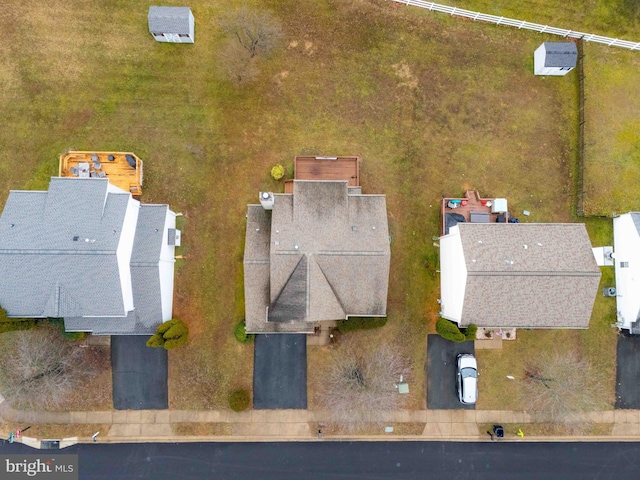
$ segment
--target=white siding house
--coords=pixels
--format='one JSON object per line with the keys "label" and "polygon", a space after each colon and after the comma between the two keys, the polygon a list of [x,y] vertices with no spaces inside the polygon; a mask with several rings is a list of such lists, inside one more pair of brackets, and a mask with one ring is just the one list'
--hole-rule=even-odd
{"label": "white siding house", "polygon": [[157,42],[180,43],[194,43],[194,17],[189,7],[170,7],[150,6],[148,14],[148,19],[149,31]]}
{"label": "white siding house", "polygon": [[616,327],[636,334],[640,333],[640,235],[640,212],[630,212],[613,219],[614,237],[614,252],[616,287],[617,319]]}
{"label": "white siding house", "polygon": [[588,328],[592,308],[599,286],[601,272],[596,262],[585,226],[581,224],[537,224],[459,223],[449,228],[449,233],[440,238],[440,265],[441,277],[440,316],[465,327],[472,323],[484,328]]}
{"label": "white siding house", "polygon": [[534,51],[534,74],[537,75],[561,76],[565,75],[576,66],[578,54],[576,44],[572,42],[544,42]]}
{"label": "white siding house", "polygon": [[0,217],[0,304],[9,318],[64,318],[65,331],[80,331],[103,335],[146,335],[154,333],[157,325],[171,318],[174,281],[175,247],[180,234],[176,229],[175,214],[168,205],[142,204],[129,193],[110,184],[109,178],[67,178],[51,178],[48,191],[11,191]]}

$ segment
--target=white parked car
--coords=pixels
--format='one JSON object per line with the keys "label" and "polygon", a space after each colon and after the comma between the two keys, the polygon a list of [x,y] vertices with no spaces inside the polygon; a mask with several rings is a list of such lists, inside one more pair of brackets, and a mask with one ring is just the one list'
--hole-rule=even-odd
{"label": "white parked car", "polygon": [[466,404],[475,404],[477,400],[477,381],[478,375],[476,358],[471,354],[459,354],[457,358],[457,384],[458,396],[461,403]]}

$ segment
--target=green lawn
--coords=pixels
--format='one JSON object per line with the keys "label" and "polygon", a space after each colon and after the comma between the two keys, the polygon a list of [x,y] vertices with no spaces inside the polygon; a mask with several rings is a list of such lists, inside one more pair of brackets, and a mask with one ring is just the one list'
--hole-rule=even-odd
{"label": "green lawn", "polygon": [[636,187],[640,181],[640,117],[637,113],[640,109],[640,52],[613,49],[598,45],[588,45],[585,49],[585,95],[587,99],[585,105],[585,191],[584,196],[585,212],[589,214],[610,215],[614,212],[623,213],[631,210],[636,212],[640,207]]}
{"label": "green lawn", "polygon": [[[25,2],[13,0],[0,13],[0,27],[3,32],[0,103],[4,117],[0,140],[0,206],[9,189],[46,188],[48,176],[57,173],[57,154],[69,148],[132,150],[145,161],[144,202],[165,202],[184,215],[183,256],[177,275],[174,314],[189,324],[192,338],[187,347],[170,353],[170,406],[177,408],[225,408],[231,390],[251,387],[253,346],[236,343],[232,329],[243,316],[242,265],[246,204],[256,202],[258,190],[282,191],[282,185],[271,180],[268,169],[279,161],[291,168],[294,154],[361,155],[363,192],[387,194],[392,253],[387,326],[374,332],[354,333],[365,348],[375,348],[376,342],[395,341],[414,361],[413,407],[424,408],[425,336],[434,326],[439,298],[438,253],[431,237],[439,234],[439,198],[476,187],[484,196],[505,196],[516,216],[529,209],[529,221],[572,221],[576,133],[576,73],[558,79],[533,77],[533,49],[551,36],[460,20],[379,0],[269,0],[250,2],[270,11],[281,20],[285,36],[270,58],[259,59],[260,76],[249,85],[237,86],[225,81],[217,52],[225,40],[216,18],[242,1],[215,3],[193,0],[190,4],[196,19],[196,42],[193,46],[154,43],[146,24],[148,2],[56,0]],[[309,377],[321,375],[325,359],[321,349],[309,350]],[[517,348],[534,348],[539,334],[523,332]],[[589,345],[590,332],[568,332],[565,337]],[[531,9],[541,4],[549,17],[550,1],[527,2]]]}

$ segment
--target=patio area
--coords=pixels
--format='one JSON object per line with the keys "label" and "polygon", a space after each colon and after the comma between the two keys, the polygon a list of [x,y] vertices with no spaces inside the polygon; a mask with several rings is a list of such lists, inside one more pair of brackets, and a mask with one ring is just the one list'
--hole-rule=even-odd
{"label": "patio area", "polygon": [[482,198],[477,191],[467,190],[463,198],[459,198],[443,197],[441,207],[441,235],[448,235],[448,228],[447,221],[449,221],[449,226],[454,225],[459,222],[478,223],[517,223],[517,219],[510,219],[507,207],[507,200],[503,198]]}
{"label": "patio area", "polygon": [[[348,181],[349,187],[359,187],[359,175],[360,157],[356,156],[342,156],[332,157],[310,156],[298,156],[294,158],[294,180],[343,180]],[[287,180],[285,183],[285,193],[293,193],[293,180]]]}

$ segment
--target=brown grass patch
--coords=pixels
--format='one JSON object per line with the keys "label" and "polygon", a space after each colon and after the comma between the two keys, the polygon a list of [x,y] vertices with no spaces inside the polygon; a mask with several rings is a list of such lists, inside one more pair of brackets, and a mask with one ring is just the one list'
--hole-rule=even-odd
{"label": "brown grass patch", "polygon": [[[111,426],[108,424],[34,424],[30,425],[29,431],[24,432],[24,436],[40,439],[59,439],[73,437],[91,437],[94,433],[99,432],[106,437]],[[25,428],[28,425],[24,423],[8,422],[2,422],[0,425],[0,430],[5,438],[8,436],[9,432],[15,432],[19,429]]]}
{"label": "brown grass patch", "polygon": [[232,435],[232,425],[227,423],[174,423],[171,427],[174,434],[180,436],[217,436]]}

